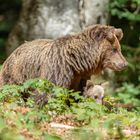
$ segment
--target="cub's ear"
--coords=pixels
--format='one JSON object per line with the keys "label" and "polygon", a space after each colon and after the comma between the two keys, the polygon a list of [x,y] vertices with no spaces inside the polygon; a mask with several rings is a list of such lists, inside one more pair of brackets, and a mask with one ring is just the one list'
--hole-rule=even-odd
{"label": "cub's ear", "polygon": [[121,40],[123,36],[123,32],[122,29],[118,28],[117,30],[116,28],[114,32],[115,34],[119,41],[120,40]]}
{"label": "cub's ear", "polygon": [[109,82],[108,81],[100,84],[104,89],[108,87],[109,86]]}
{"label": "cub's ear", "polygon": [[90,87],[94,87],[94,85],[92,81],[91,80],[87,80],[86,85],[86,89],[89,89]]}

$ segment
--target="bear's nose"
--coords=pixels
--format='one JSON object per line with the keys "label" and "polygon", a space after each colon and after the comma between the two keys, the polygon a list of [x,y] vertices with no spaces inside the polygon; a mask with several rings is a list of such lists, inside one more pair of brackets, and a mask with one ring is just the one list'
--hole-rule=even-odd
{"label": "bear's nose", "polygon": [[127,67],[128,66],[128,62],[126,60],[123,65],[123,67]]}
{"label": "bear's nose", "polygon": [[126,61],[125,60],[124,67],[127,67],[128,66],[128,62]]}
{"label": "bear's nose", "polygon": [[128,66],[128,62],[126,61],[124,62],[119,64],[120,67],[123,68],[127,67]]}

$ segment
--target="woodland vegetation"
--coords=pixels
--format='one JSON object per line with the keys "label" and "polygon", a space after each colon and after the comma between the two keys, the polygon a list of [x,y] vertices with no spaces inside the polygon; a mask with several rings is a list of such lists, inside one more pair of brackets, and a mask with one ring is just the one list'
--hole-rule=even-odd
{"label": "woodland vegetation", "polygon": [[[126,57],[129,63],[127,69],[123,71],[114,73],[109,76],[104,75],[104,81],[108,80],[112,82],[112,87],[108,87],[106,91],[106,95],[104,99],[105,104],[101,105],[96,103],[94,99],[82,97],[79,93],[56,86],[46,80],[36,79],[30,80],[20,85],[6,85],[0,88],[0,139],[5,140],[22,140],[26,139],[33,140],[38,140],[42,139],[51,140],[67,139],[72,140],[79,140],[112,139],[133,139],[137,140],[140,139],[140,0],[117,0],[113,1],[111,0],[108,4],[108,18],[105,22],[116,27],[122,28],[124,35],[123,39],[121,43],[123,53]],[[18,21],[20,11],[23,3],[19,0],[0,0],[0,68],[7,57],[7,49],[6,47],[9,34],[13,29]],[[34,89],[39,93],[44,92],[48,94],[54,93],[55,97],[50,97],[46,105],[37,105],[32,97],[34,96]],[[22,98],[23,94],[32,95],[28,98]]]}

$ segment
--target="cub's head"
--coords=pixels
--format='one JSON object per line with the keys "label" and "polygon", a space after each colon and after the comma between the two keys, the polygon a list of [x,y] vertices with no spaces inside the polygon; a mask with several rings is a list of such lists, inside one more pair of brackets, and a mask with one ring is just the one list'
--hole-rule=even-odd
{"label": "cub's head", "polygon": [[85,97],[89,97],[95,99],[96,102],[100,104],[104,103],[103,102],[103,99],[105,95],[104,91],[105,93],[105,89],[104,89],[108,83],[109,82],[106,82],[102,84],[98,85],[94,85],[92,81],[88,80],[86,84],[86,87],[84,87],[84,91],[83,94]]}
{"label": "cub's head", "polygon": [[124,69],[127,65],[128,64],[126,60],[123,55],[122,56],[120,43],[119,41],[122,39],[123,36],[123,33],[121,29],[118,29],[112,26],[101,25],[97,25],[92,27],[91,27],[90,31],[92,38],[96,43],[100,52],[100,65],[104,68],[109,68],[113,70],[119,71]]}

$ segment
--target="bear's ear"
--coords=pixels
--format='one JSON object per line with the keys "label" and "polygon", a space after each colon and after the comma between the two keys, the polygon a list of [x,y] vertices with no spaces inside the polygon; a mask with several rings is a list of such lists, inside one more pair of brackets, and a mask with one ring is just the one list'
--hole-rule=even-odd
{"label": "bear's ear", "polygon": [[105,37],[105,35],[102,29],[97,29],[99,30],[94,33],[94,37],[96,41],[100,41],[104,39]]}
{"label": "bear's ear", "polygon": [[112,32],[108,32],[107,36],[107,40],[111,42],[114,42],[115,38]]}
{"label": "bear's ear", "polygon": [[116,28],[114,32],[119,41],[121,40],[123,36],[123,32],[122,29],[118,28],[117,30]]}
{"label": "bear's ear", "polygon": [[94,87],[94,85],[92,81],[91,80],[87,80],[86,85],[86,89],[89,89],[90,87]]}

